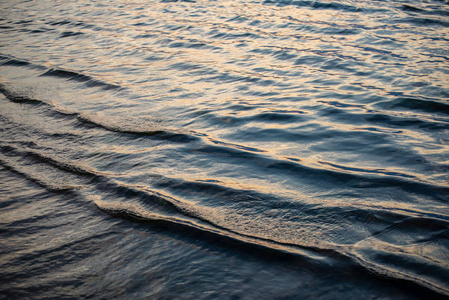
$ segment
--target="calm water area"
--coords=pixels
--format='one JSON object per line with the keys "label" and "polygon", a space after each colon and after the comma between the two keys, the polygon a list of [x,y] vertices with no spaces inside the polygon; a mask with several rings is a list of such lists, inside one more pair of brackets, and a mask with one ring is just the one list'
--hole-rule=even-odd
{"label": "calm water area", "polygon": [[0,0],[0,299],[430,299],[449,298],[449,3],[445,0],[194,0],[190,1],[152,0]]}

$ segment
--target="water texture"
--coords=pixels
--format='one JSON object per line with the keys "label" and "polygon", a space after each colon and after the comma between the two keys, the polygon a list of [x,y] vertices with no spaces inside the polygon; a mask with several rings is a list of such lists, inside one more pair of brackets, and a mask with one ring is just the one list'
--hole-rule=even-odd
{"label": "water texture", "polygon": [[449,10],[447,1],[275,1],[203,1],[102,1],[14,0],[0,2],[0,251],[0,298],[62,299],[66,298],[235,299],[402,299],[444,298],[449,295]]}

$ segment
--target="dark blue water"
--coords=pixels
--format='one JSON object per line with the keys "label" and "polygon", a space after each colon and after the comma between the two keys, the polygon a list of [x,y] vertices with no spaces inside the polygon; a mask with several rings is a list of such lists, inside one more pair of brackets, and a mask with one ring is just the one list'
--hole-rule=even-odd
{"label": "dark blue water", "polygon": [[23,1],[0,1],[0,298],[9,299],[366,299],[431,299],[449,296],[449,4],[445,1],[275,1],[202,1],[59,1],[55,0]]}

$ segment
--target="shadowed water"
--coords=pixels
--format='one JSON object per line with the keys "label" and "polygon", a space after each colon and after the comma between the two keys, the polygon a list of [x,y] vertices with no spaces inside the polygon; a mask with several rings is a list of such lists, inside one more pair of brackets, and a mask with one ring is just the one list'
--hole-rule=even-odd
{"label": "shadowed water", "polygon": [[418,299],[449,296],[449,43],[449,5],[443,1],[202,1],[13,1],[0,2],[0,250],[0,295],[9,298],[53,298],[252,299]]}

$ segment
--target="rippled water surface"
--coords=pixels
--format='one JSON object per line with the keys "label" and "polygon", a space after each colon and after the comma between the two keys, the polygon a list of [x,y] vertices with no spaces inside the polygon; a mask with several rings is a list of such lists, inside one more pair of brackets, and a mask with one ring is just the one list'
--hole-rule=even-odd
{"label": "rippled water surface", "polygon": [[449,5],[446,1],[318,0],[141,1],[135,0],[103,1],[15,0],[0,2],[0,278],[0,297],[36,299],[92,298],[119,299],[431,299],[449,296]]}

